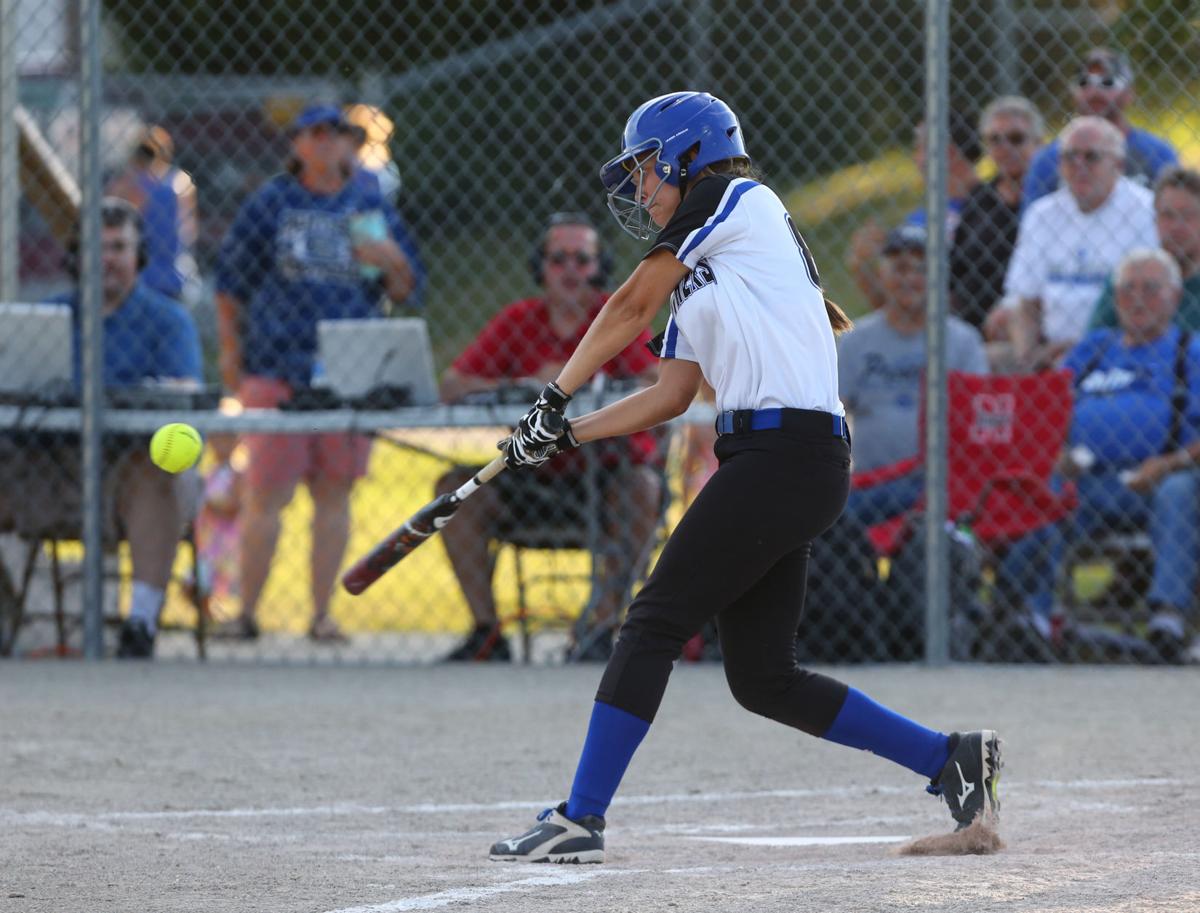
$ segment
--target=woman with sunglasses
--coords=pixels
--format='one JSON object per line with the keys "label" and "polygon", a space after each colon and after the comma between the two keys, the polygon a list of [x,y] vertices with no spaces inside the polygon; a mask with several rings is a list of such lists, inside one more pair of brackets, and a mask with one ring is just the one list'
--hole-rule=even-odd
{"label": "woman with sunglasses", "polygon": [[950,278],[953,306],[956,314],[981,330],[989,312],[1002,296],[1005,272],[1016,241],[1022,202],[1022,185],[1031,161],[1042,142],[1044,124],[1041,115],[1031,102],[1019,96],[1003,96],[987,105],[979,118],[979,129],[986,151],[997,169],[993,180],[975,185],[967,195],[955,235],[950,260]]}
{"label": "woman with sunglasses", "polygon": [[[395,303],[417,301],[423,276],[416,252],[394,210],[379,193],[354,180],[345,156],[343,136],[348,126],[339,107],[315,104],[301,112],[289,129],[291,149],[284,173],[270,179],[245,201],[223,241],[215,273],[220,374],[224,386],[247,408],[275,408],[312,384],[317,374],[317,324],[321,319],[376,317],[383,295]],[[249,455],[241,543],[242,614],[223,633],[239,639],[257,638],[256,606],[268,576],[279,532],[280,514],[302,479],[314,501],[310,638],[324,643],[345,640],[328,612],[331,593],[349,535],[349,492],[366,469],[370,440],[360,435],[255,435],[243,437]]]}
{"label": "woman with sunglasses", "polygon": [[[683,92],[644,102],[627,120],[622,151],[600,169],[610,208],[624,230],[642,240],[662,227],[649,253],[601,310],[567,364],[501,446],[511,468],[537,466],[580,443],[639,431],[676,417],[689,406],[704,377],[716,390],[719,467],[674,530],[649,580],[633,601],[600,685],[569,799],[541,813],[530,831],[492,846],[492,860],[603,862],[605,814],[629,762],[653,720],[682,647],[711,617],[717,620],[727,679],[738,703],[755,712],[815,736],[872,752],[910,768],[930,781],[929,790],[944,796],[960,828],[998,802],[999,742],[993,730],[947,735],[918,725],[832,678],[799,668],[795,656],[811,540],[837,520],[848,495],[850,446],[837,385],[836,334],[851,327],[844,313],[824,296],[815,262],[785,207],[752,168],[737,117],[727,105],[707,93]],[[561,413],[575,390],[649,325],[668,296],[671,312],[661,342],[660,376],[655,386],[568,423]]]}

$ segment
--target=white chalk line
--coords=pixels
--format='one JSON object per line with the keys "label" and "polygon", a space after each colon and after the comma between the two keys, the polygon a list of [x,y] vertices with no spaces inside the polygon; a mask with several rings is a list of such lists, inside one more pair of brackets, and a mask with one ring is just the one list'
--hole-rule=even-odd
{"label": "white chalk line", "polygon": [[384,902],[337,909],[327,913],[400,913],[404,911],[434,909],[455,904],[469,903],[501,894],[526,891],[542,887],[572,886],[588,882],[601,877],[615,877],[638,874],[641,870],[608,869],[575,870],[552,870],[545,875],[533,876],[486,886],[454,888],[432,894],[401,898]]}
{"label": "white chalk line", "polygon": [[[126,822],[190,819],[280,818],[442,814],[541,809],[555,803],[545,800],[507,800],[488,803],[427,803],[387,806],[346,803],[313,806],[217,809],[172,809],[168,810],[88,813],[0,810],[0,823],[73,827],[102,826]],[[912,795],[914,786],[859,786],[816,788],[647,795],[618,797],[613,806],[642,806],[679,803],[706,804],[735,801],[849,797],[860,799],[883,795]],[[1072,780],[1005,781],[1005,794],[1019,794],[1026,789],[1097,790],[1120,788],[1173,788],[1192,783],[1188,780],[1169,778],[1125,778],[1109,780],[1089,779]]]}
{"label": "white chalk line", "polygon": [[728,844],[766,847],[802,847],[900,843],[912,839],[908,834],[900,836],[796,836],[750,837],[691,836],[684,838],[690,840]]}
{"label": "white chalk line", "polygon": [[[543,876],[533,876],[486,886],[454,888],[432,894],[406,897],[383,902],[336,909],[325,913],[400,913],[404,911],[433,909],[454,904],[467,904],[500,894],[525,891],[540,887],[573,887],[604,877],[642,874],[647,870],[606,867],[581,869],[573,867],[567,870],[553,871]],[[739,843],[744,842],[760,846],[800,846],[895,843],[911,839],[907,837],[884,836],[879,837],[801,838],[710,838],[715,842]],[[655,874],[664,875],[700,876],[722,871],[733,871],[732,867],[707,865],[659,870]],[[829,862],[816,865],[785,865],[786,869],[794,871],[829,868]],[[522,866],[526,871],[539,866]]]}

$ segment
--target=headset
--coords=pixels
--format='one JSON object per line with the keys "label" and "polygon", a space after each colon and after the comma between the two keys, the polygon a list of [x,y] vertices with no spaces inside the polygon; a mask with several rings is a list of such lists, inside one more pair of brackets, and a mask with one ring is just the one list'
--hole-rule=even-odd
{"label": "headset", "polygon": [[594,223],[586,213],[571,211],[553,213],[548,220],[539,242],[532,251],[529,258],[529,268],[534,282],[540,286],[544,284],[544,263],[546,242],[551,229],[561,225],[579,225],[587,227],[598,233],[598,264],[596,272],[589,281],[592,286],[599,288],[606,287],[613,268],[613,257],[606,249]]}
{"label": "headset", "polygon": [[[133,225],[138,235],[137,258],[137,269],[139,273],[148,265],[148,255],[144,220],[138,209],[126,200],[116,197],[104,197],[101,203],[100,217],[101,227],[113,227],[128,223]],[[80,226],[77,220],[67,241],[62,264],[64,270],[74,281],[79,279],[78,258],[80,242]]]}

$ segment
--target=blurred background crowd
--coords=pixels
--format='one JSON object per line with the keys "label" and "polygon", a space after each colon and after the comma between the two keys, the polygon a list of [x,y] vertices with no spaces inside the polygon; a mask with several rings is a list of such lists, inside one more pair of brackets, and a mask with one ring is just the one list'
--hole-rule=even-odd
{"label": "blurred background crowd", "polygon": [[[810,591],[798,650],[820,661],[903,661],[921,656],[924,626],[922,504],[928,467],[922,444],[927,293],[924,170],[932,158],[946,173],[950,440],[951,655],[963,660],[1194,662],[1200,512],[1200,122],[1195,11],[1166,0],[968,0],[951,6],[948,142],[931,147],[923,109],[924,11],[913,3],[609,2],[309,3],[260,6],[117,0],[101,4],[101,270],[105,387],[197,391],[196,409],[283,411],[520,404],[556,373],[598,308],[641,253],[606,214],[596,168],[618,150],[624,115],[645,98],[682,87],[712,91],[740,113],[750,154],[793,213],[830,294],[858,323],[840,342],[841,392],[853,426],[855,489],[844,519],[813,547],[824,582]],[[358,602],[334,594],[339,569],[414,509],[485,462],[503,424],[477,422],[411,431],[213,434],[199,472],[169,480],[148,465],[136,440],[109,442],[104,505],[120,585],[113,588],[114,649],[126,656],[189,652],[195,626],[229,655],[509,661],[521,657],[605,659],[621,609],[666,530],[713,470],[711,429],[699,422],[603,448],[542,478],[497,484],[452,531]],[[0,34],[5,130],[3,302],[60,304],[75,326],[74,378],[78,379],[80,112],[81,35],[76,4],[19,0],[5,6]],[[78,541],[78,442],[28,425],[32,390],[12,383],[0,395],[18,410],[1,431],[0,526],[7,534],[0,602],[11,606],[0,646],[15,652],[17,625],[54,600],[36,578],[49,548]],[[319,323],[374,318],[413,328],[436,390],[380,383],[393,367],[342,346],[367,374],[353,399],[327,378],[338,372]],[[656,362],[640,342],[615,360],[593,391],[598,398],[653,379]],[[720,655],[707,633],[688,646],[692,660]]]}

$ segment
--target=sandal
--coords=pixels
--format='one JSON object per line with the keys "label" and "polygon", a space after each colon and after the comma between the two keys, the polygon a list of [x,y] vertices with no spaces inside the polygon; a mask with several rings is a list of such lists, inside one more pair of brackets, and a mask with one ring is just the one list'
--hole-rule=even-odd
{"label": "sandal", "polygon": [[335,621],[326,615],[313,622],[308,632],[309,639],[322,643],[348,643],[349,639],[341,630]]}
{"label": "sandal", "polygon": [[213,639],[250,641],[257,640],[260,633],[257,622],[253,619],[239,616],[219,623],[211,631],[209,635]]}

